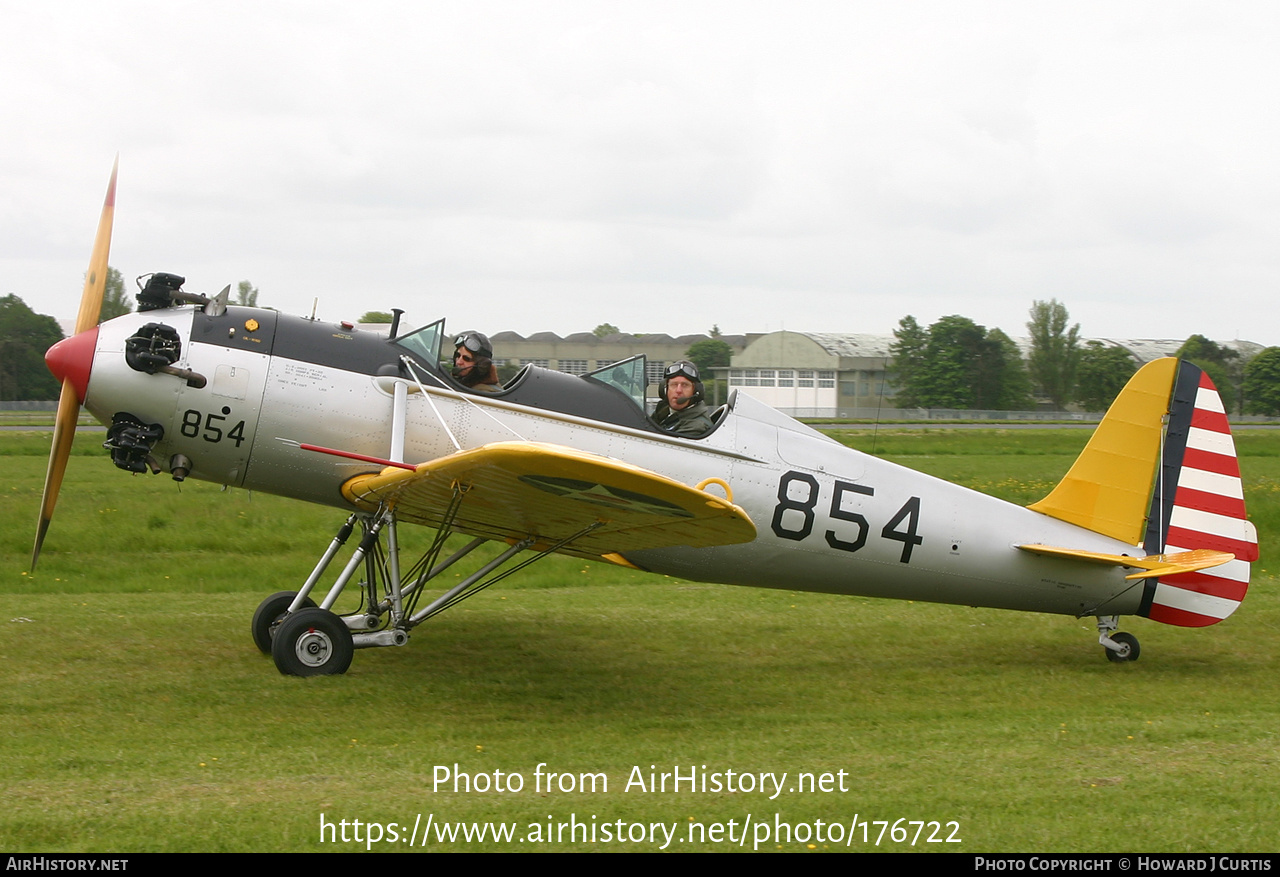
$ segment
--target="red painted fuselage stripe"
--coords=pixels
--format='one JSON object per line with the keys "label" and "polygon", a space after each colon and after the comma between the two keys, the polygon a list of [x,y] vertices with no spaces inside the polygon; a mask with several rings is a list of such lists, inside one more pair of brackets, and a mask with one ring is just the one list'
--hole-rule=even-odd
{"label": "red painted fuselage stripe", "polygon": [[1223,413],[1197,408],[1193,414],[1191,422],[1192,427],[1219,433],[1230,433],[1228,419]]}
{"label": "red painted fuselage stripe", "polygon": [[1237,459],[1232,456],[1223,455],[1188,447],[1184,452],[1183,461],[1183,467],[1197,469],[1218,474],[1239,477],[1239,468]]}
{"label": "red painted fuselage stripe", "polygon": [[1152,620],[1167,624],[1184,627],[1206,627],[1218,623],[1221,619],[1157,604],[1152,605],[1148,617]]}
{"label": "red painted fuselage stripe", "polygon": [[1190,546],[1183,550],[1200,549],[1209,549],[1230,552],[1239,560],[1250,561],[1256,560],[1258,556],[1257,544],[1243,540],[1170,526],[1168,531],[1166,544],[1170,546]]}
{"label": "red painted fuselage stripe", "polygon": [[1177,587],[1181,589],[1210,595],[1238,602],[1243,600],[1248,588],[1248,583],[1235,581],[1202,573],[1183,573],[1178,575],[1162,577],[1159,581],[1165,585]]}
{"label": "red painted fuselage stripe", "polygon": [[1245,506],[1243,499],[1206,492],[1179,486],[1175,496],[1175,506],[1199,510],[1242,520],[1246,517]]}

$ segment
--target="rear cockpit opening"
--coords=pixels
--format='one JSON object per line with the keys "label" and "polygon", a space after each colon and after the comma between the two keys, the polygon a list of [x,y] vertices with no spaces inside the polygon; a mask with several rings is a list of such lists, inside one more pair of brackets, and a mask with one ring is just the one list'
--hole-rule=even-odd
{"label": "rear cockpit opening", "polygon": [[[475,398],[490,398],[665,435],[677,435],[682,438],[703,439],[717,428],[732,405],[727,404],[707,413],[709,427],[697,434],[682,433],[664,428],[652,415],[654,408],[647,394],[651,380],[646,356],[641,354],[601,366],[586,374],[570,374],[530,363],[521,364],[514,375],[486,390],[468,386],[454,376],[453,349],[446,349],[452,340],[445,332],[445,321],[441,319],[429,325],[387,341],[403,350],[418,368],[413,369],[426,388],[431,386]],[[458,337],[461,342],[470,336],[485,337],[471,332]]]}

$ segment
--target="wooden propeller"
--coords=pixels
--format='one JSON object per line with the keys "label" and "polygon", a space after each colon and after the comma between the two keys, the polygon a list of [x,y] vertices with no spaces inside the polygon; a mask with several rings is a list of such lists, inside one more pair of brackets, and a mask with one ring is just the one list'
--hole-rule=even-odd
{"label": "wooden propeller", "polygon": [[[65,377],[62,384],[32,557],[31,567],[34,572],[44,539],[51,521],[73,442],[81,401],[71,378]],[[74,330],[76,336],[97,326],[105,290],[114,213],[118,160],[117,156],[110,179],[93,248]]]}

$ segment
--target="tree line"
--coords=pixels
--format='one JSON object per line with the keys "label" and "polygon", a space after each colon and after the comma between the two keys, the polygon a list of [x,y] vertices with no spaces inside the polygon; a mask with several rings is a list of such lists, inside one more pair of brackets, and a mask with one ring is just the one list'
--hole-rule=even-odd
{"label": "tree line", "polygon": [[[1035,407],[1037,396],[1061,411],[1073,403],[1088,411],[1105,410],[1140,364],[1126,349],[1094,340],[1081,343],[1079,323],[1071,324],[1066,305],[1052,299],[1033,302],[1026,325],[1030,344],[1025,360],[1017,344],[998,328],[989,329],[959,315],[945,316],[925,328],[911,315],[901,318],[890,349],[893,358],[888,374],[897,386],[896,405],[901,408],[940,408],[986,410],[1024,410]],[[60,388],[43,363],[44,352],[64,336],[55,318],[35,313],[15,294],[0,298],[0,400],[56,400]],[[1197,334],[1189,337],[1175,354],[1205,370],[1218,388],[1228,412],[1280,416],[1280,347],[1271,347],[1246,360],[1238,352]],[[134,306],[119,270],[109,267],[100,322],[131,312]],[[721,340],[718,326],[709,331],[713,338],[696,343],[686,355],[706,371],[728,365],[731,348]],[[237,285],[235,304],[257,307],[258,289],[245,279]],[[610,323],[601,323],[594,332],[600,337],[619,331]],[[361,321],[376,317],[390,319],[390,314],[370,312]]]}
{"label": "tree line", "polygon": [[1061,411],[1074,402],[1092,411],[1109,403],[1139,365],[1127,350],[1094,341],[1081,345],[1079,324],[1071,324],[1065,305],[1053,299],[1033,302],[1027,326],[1030,347],[1025,361],[1018,346],[1000,329],[988,329],[958,314],[944,317],[925,329],[910,315],[901,320],[890,349],[894,357],[890,372],[898,387],[896,402],[899,407],[1017,410],[1033,409],[1037,395]]}
{"label": "tree line", "polygon": [[[45,365],[44,356],[47,349],[65,337],[55,317],[35,313],[20,297],[11,294],[0,298],[0,401],[57,400],[61,388]],[[123,275],[113,267],[108,269],[98,323],[133,312],[135,303],[127,291]],[[238,284],[234,303],[247,306],[257,306],[258,289],[246,279]]]}
{"label": "tree line", "polygon": [[[1017,346],[999,329],[988,329],[963,316],[946,316],[924,329],[912,315],[901,319],[890,348],[893,358],[889,371],[898,388],[895,400],[898,407],[1017,410],[1035,407],[1035,396],[1061,411],[1074,404],[1087,411],[1104,411],[1141,364],[1126,348],[1094,340],[1081,343],[1079,323],[1071,324],[1065,304],[1054,299],[1033,302],[1026,325],[1030,345],[1025,362]],[[1198,334],[1190,336],[1174,354],[1202,368],[1216,384],[1228,412],[1280,415],[1280,347],[1269,348],[1246,361],[1238,352]]]}

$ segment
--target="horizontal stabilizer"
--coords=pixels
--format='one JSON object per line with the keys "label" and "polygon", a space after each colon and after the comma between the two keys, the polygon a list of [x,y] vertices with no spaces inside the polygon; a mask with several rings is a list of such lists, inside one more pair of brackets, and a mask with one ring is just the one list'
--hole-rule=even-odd
{"label": "horizontal stabilizer", "polygon": [[1207,549],[1194,550],[1170,554],[1136,557],[1062,548],[1038,544],[1024,544],[1016,546],[1022,550],[1041,555],[1079,560],[1088,562],[1139,569],[1140,571],[1126,576],[1127,580],[1142,579],[1193,572],[1219,566],[1235,559],[1235,554]]}

